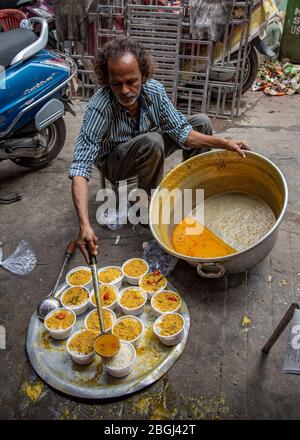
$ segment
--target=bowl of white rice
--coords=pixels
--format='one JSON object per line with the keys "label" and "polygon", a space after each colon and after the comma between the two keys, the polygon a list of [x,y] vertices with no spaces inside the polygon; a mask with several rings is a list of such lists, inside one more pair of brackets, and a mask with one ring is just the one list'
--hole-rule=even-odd
{"label": "bowl of white rice", "polygon": [[118,353],[113,357],[103,361],[106,372],[110,375],[114,377],[119,378],[126,376],[130,373],[134,364],[136,357],[136,351],[134,347],[131,343],[122,340],[120,349]]}

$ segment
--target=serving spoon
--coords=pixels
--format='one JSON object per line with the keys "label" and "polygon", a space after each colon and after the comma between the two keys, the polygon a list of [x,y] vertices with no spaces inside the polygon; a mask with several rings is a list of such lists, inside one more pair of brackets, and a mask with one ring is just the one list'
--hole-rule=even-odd
{"label": "serving spoon", "polygon": [[[100,326],[100,335],[96,339],[94,345],[95,350],[98,355],[102,357],[107,358],[111,357],[115,355],[119,352],[120,348],[120,343],[119,338],[112,334],[105,333],[105,329],[101,297],[99,287],[99,283],[97,265],[97,260],[96,256],[92,254],[89,250],[89,265],[91,269],[95,296],[97,308],[97,312]],[[110,355],[106,354],[100,349],[105,345],[109,345],[115,349]]]}
{"label": "serving spoon", "polygon": [[77,246],[77,241],[73,239],[68,245],[65,254],[65,258],[63,263],[55,285],[53,289],[47,297],[40,301],[37,307],[37,313],[39,318],[43,321],[49,312],[61,307],[61,303],[56,292],[61,278],[63,274],[66,264],[69,262],[75,251]]}

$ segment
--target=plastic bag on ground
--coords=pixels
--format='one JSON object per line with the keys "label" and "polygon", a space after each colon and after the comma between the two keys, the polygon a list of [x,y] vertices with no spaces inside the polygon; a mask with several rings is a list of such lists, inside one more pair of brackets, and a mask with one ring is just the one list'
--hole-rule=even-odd
{"label": "plastic bag on ground", "polygon": [[144,250],[142,258],[148,262],[150,271],[159,270],[162,275],[166,276],[170,274],[174,269],[179,259],[175,257],[164,251],[158,244],[155,239],[150,241],[143,244],[143,248]]}
{"label": "plastic bag on ground", "polygon": [[128,211],[129,207],[131,206],[129,202],[128,202],[126,207],[122,205],[121,209],[117,210],[113,209],[107,209],[101,213],[97,219],[97,220],[100,224],[105,225],[111,230],[113,231],[117,230],[121,228],[127,223]]}
{"label": "plastic bag on ground", "polygon": [[26,275],[33,271],[37,263],[37,258],[35,254],[31,248],[28,242],[24,240],[22,240],[17,247],[13,254],[3,261],[2,262],[3,255],[3,251],[0,247],[0,266],[1,266],[9,271],[18,275]]}

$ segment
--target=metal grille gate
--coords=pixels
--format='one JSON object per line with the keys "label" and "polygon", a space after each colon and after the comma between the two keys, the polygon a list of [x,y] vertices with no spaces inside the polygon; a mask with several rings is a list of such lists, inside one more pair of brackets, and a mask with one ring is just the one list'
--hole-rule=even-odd
{"label": "metal grille gate", "polygon": [[[157,62],[157,69],[155,78],[163,83],[169,96],[176,107],[186,114],[202,112],[219,117],[235,117],[239,115],[242,90],[246,68],[250,23],[254,5],[261,0],[232,1],[233,5],[231,17],[228,22],[222,42],[214,43],[210,41],[193,38],[190,26],[190,0],[172,0],[167,3],[163,0],[97,0],[95,43],[95,56],[99,47],[110,39],[114,37],[127,35],[137,40],[152,53]],[[95,85],[87,79],[92,70],[80,70],[83,76],[82,87],[82,98],[87,99]]]}

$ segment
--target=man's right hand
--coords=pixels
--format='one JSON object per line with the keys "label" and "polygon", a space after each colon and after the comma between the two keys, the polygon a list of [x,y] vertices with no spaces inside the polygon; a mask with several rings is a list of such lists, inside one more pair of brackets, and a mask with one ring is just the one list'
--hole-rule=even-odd
{"label": "man's right hand", "polygon": [[84,256],[85,260],[89,265],[89,250],[92,255],[97,255],[98,247],[98,239],[90,225],[85,225],[87,226],[81,226],[80,229],[77,243],[79,248]]}

